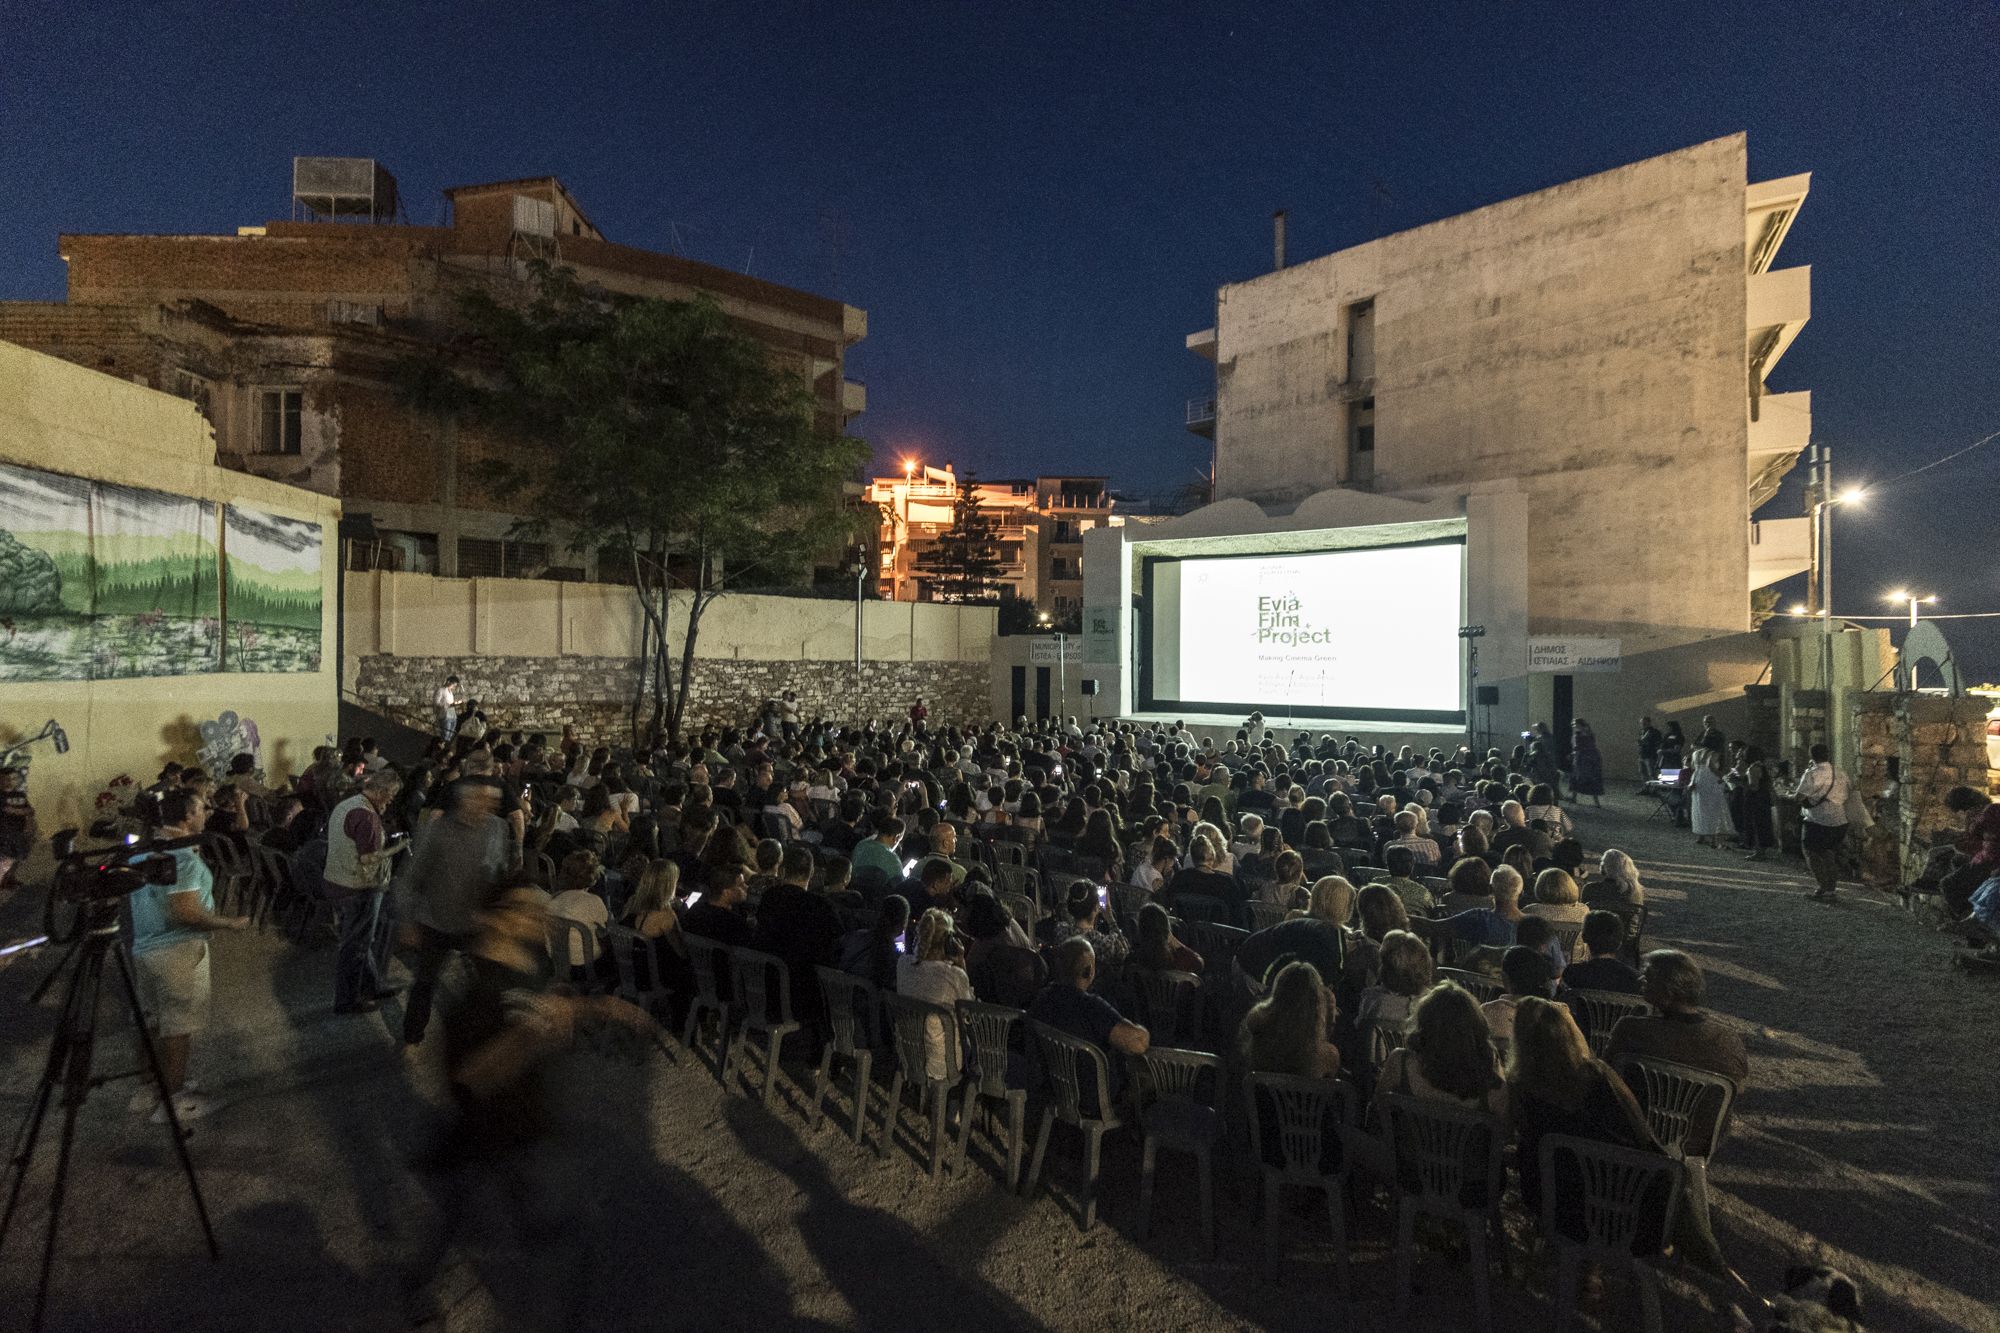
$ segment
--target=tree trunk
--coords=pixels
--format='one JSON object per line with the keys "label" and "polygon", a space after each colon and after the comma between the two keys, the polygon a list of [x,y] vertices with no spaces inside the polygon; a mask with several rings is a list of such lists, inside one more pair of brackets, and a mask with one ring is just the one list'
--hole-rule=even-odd
{"label": "tree trunk", "polygon": [[713,596],[706,588],[698,586],[694,591],[690,604],[688,625],[681,649],[681,674],[672,710],[670,725],[677,738],[684,722],[694,667],[700,620]]}
{"label": "tree trunk", "polygon": [[644,702],[647,683],[651,670],[653,627],[651,592],[647,586],[638,552],[634,549],[632,553],[633,584],[642,612],[641,638],[635,672],[635,687],[628,715],[628,728],[634,749],[641,747],[640,715]]}

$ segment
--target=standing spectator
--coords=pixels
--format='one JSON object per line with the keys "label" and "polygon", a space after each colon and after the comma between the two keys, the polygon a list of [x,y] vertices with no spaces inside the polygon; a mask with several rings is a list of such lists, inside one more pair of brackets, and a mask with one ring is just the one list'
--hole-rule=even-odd
{"label": "standing spectator", "polygon": [[36,834],[36,816],[24,789],[25,775],[18,767],[0,768],[0,891],[19,887],[14,871],[32,852]]}
{"label": "standing spectator", "polygon": [[458,693],[459,677],[450,674],[434,696],[434,708],[437,725],[444,742],[448,745],[455,739],[459,721],[458,707],[459,703]]}
{"label": "standing spectator", "polygon": [[1766,860],[1766,853],[1778,846],[1773,818],[1773,782],[1770,768],[1760,747],[1747,744],[1743,749],[1738,773],[1740,785],[1740,803],[1743,817],[1742,840],[1748,851],[1747,860]]}
{"label": "standing spectator", "polygon": [[1691,799],[1691,822],[1697,845],[1721,848],[1721,837],[1730,829],[1728,794],[1724,779],[1724,755],[1721,750],[1702,747],[1694,752],[1690,785]]}
{"label": "standing spectator", "polygon": [[498,816],[500,790],[489,784],[460,782],[447,789],[445,815],[422,826],[398,886],[405,902],[401,914],[415,940],[413,977],[406,1001],[402,1039],[407,1048],[421,1043],[427,1030],[437,982],[452,953],[464,951],[477,927],[477,912],[511,859],[506,825]]}
{"label": "standing spectator", "polygon": [[919,732],[923,731],[928,717],[928,711],[924,698],[918,696],[909,711],[909,716],[912,726]]}
{"label": "standing spectator", "polygon": [[1805,860],[1819,887],[1808,896],[1819,901],[1834,901],[1839,871],[1838,856],[1847,834],[1846,802],[1850,791],[1848,777],[1831,763],[1827,745],[1817,743],[1810,748],[1810,763],[1800,778],[1793,795],[1800,805],[1804,821],[1803,838]]}
{"label": "standing spectator", "polygon": [[351,1014],[373,1011],[392,991],[385,982],[386,956],[380,941],[382,899],[391,877],[392,859],[403,845],[391,846],[381,816],[401,789],[401,778],[385,771],[365,779],[361,792],[343,801],[330,812],[326,832],[328,849],[324,880],[338,919],[339,942],[335,964],[334,1013]]}
{"label": "standing spectator", "polygon": [[1590,796],[1594,808],[1601,808],[1601,799],[1604,789],[1603,757],[1595,738],[1593,729],[1585,722],[1579,720],[1573,724],[1570,763],[1572,799]]}
{"label": "standing spectator", "polygon": [[1649,716],[1642,717],[1638,743],[1640,778],[1642,782],[1651,781],[1656,778],[1660,769],[1664,738]]}
{"label": "standing spectator", "polygon": [[[193,1035],[205,1025],[210,997],[210,963],[206,936],[217,931],[248,929],[249,918],[215,916],[212,874],[193,846],[172,850],[176,873],[172,884],[145,884],[130,896],[135,971],[159,1043],[158,1050],[166,1091],[180,1120],[197,1119],[208,1110],[207,1104],[188,1088],[187,1074]],[[208,811],[199,795],[178,790],[161,796],[157,809],[160,833],[167,839],[187,838],[199,831]],[[132,1109],[144,1110],[154,1105],[150,1091],[141,1091]],[[166,1122],[164,1105],[152,1110],[155,1123]]]}

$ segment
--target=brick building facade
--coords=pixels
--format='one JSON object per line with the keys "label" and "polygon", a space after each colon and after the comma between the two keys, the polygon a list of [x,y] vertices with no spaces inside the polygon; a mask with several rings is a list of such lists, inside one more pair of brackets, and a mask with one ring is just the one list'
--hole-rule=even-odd
{"label": "brick building facade", "polygon": [[516,516],[475,482],[473,463],[508,445],[479,431],[419,414],[399,403],[389,377],[397,360],[455,333],[459,297],[472,286],[516,284],[534,258],[574,269],[581,280],[613,292],[671,299],[707,294],[774,358],[810,381],[823,429],[839,431],[866,405],[863,386],[845,377],[845,352],[866,335],[866,312],[833,300],[718,268],[608,241],[557,179],[545,177],[447,189],[452,223],[439,227],[329,221],[273,221],[225,235],[63,235],[59,241],[69,276],[66,302],[0,302],[0,338],[191,399],[214,425],[220,464],[340,497],[350,517],[367,516],[378,538],[352,554],[352,563],[457,575],[595,577],[595,557],[508,539]]}

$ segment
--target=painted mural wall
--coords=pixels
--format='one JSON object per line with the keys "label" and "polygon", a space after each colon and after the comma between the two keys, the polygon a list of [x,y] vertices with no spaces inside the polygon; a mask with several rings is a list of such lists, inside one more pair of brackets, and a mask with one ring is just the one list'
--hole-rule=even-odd
{"label": "painted mural wall", "polygon": [[221,672],[316,672],[320,669],[322,525],[237,506],[28,468],[0,465],[0,682],[75,681],[194,675]]}

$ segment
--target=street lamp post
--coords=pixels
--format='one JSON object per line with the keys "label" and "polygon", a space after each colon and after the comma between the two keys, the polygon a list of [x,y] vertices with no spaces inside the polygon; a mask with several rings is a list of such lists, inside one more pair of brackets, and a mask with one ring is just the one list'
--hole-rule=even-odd
{"label": "street lamp post", "polygon": [[854,650],[854,668],[858,677],[862,662],[863,640],[863,588],[869,565],[864,552],[857,552],[853,568],[855,579]]}
{"label": "street lamp post", "polygon": [[1909,611],[1909,627],[1914,630],[1919,620],[1919,606],[1934,604],[1938,601],[1936,595],[1919,595],[1900,589],[1886,595],[1886,600],[1896,603],[1907,603]]}
{"label": "street lamp post", "polygon": [[1832,507],[1839,504],[1858,504],[1865,495],[1864,487],[1852,487],[1838,495],[1834,495],[1830,445],[1813,444],[1809,487],[1814,565],[1809,581],[1810,600],[1817,603],[1811,609],[1818,613],[1821,631],[1822,687],[1828,691],[1830,709],[1833,669],[1831,610],[1833,560],[1831,534]]}

